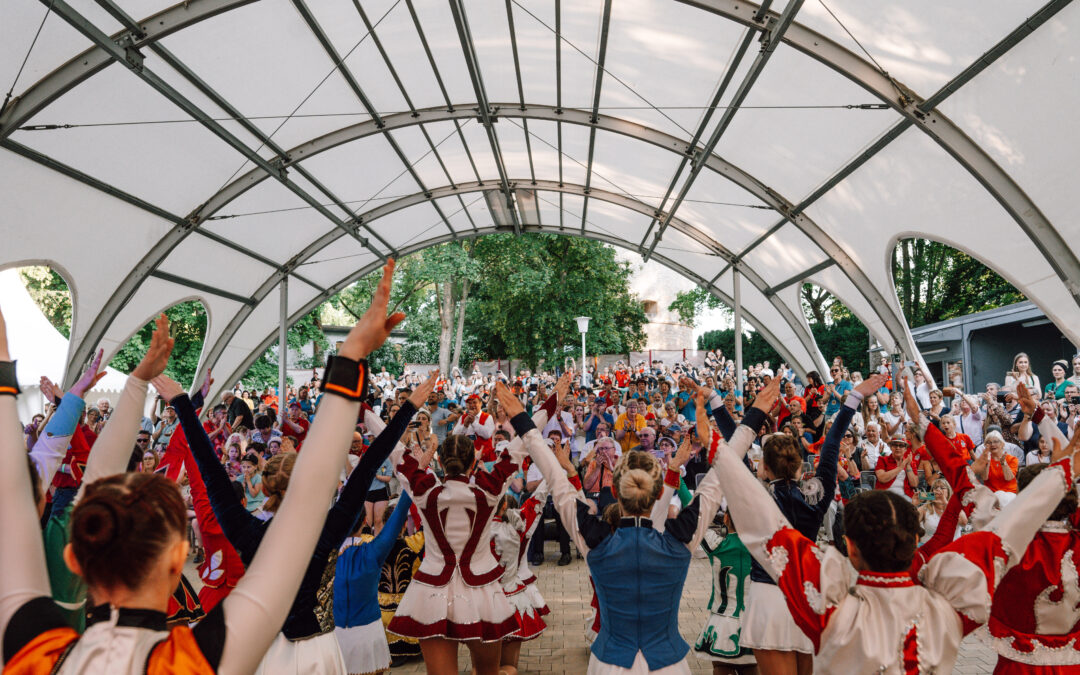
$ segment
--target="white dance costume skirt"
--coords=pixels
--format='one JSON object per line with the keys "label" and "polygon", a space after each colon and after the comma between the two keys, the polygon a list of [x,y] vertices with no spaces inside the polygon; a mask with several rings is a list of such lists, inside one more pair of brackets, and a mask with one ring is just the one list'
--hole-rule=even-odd
{"label": "white dance costume skirt", "polygon": [[590,654],[587,675],[691,675],[692,672],[688,663],[685,658],[678,662],[657,670],[650,670],[647,662],[642,652],[638,651],[634,661],[630,668],[626,668],[601,662],[594,654]]}
{"label": "white dance costume skirt", "polygon": [[456,568],[451,579],[444,587],[432,586],[413,578],[386,630],[392,633],[416,639],[442,637],[454,640],[479,640],[485,642],[499,641],[515,632],[519,627],[514,610],[497,581],[478,587],[467,586]]}
{"label": "white dance costume skirt", "polygon": [[334,632],[337,637],[347,670],[349,675],[372,675],[383,672],[390,668],[391,658],[384,628],[381,619],[365,625],[345,628],[336,627]]}
{"label": "white dance costume skirt", "polygon": [[794,651],[813,655],[813,646],[810,640],[795,623],[788,608],[782,592],[776,585],[758,582],[751,582],[748,595],[746,612],[742,618],[741,644],[747,648],[783,651]]}
{"label": "white dance costume skirt", "polygon": [[254,675],[302,675],[310,673],[318,673],[322,675],[349,675],[335,633],[331,631],[305,640],[291,641],[279,632],[256,670]]}
{"label": "white dance costume skirt", "polygon": [[518,581],[518,588],[509,590],[504,589],[504,593],[514,610],[514,618],[517,623],[517,629],[507,638],[511,640],[526,641],[539,637],[547,625],[542,616],[536,608],[533,600],[528,593],[529,586]]}

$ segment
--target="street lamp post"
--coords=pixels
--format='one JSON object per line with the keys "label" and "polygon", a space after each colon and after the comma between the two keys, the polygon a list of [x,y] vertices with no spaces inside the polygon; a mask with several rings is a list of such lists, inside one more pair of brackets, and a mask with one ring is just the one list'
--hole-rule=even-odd
{"label": "street lamp post", "polygon": [[581,371],[581,386],[585,386],[585,380],[584,378],[586,366],[586,335],[589,323],[591,317],[579,316],[576,319],[582,342]]}

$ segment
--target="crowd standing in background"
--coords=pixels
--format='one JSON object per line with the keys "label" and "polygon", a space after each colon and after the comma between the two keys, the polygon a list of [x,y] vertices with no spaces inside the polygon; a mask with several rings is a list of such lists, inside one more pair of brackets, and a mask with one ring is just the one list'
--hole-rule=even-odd
{"label": "crowd standing in background", "polygon": [[[1045,387],[1024,353],[980,393],[936,384],[917,364],[882,361],[864,376],[834,358],[826,372],[798,374],[785,364],[752,364],[740,375],[725,354],[708,352],[703,364],[625,363],[583,373],[519,372],[368,372],[365,355],[380,345],[400,315],[385,316],[392,264],[374,303],[324,372],[283,392],[235,385],[211,403],[211,375],[190,396],[162,374],[171,348],[165,319],[118,405],[82,400],[100,371],[100,354],[69,392],[42,378],[49,411],[21,424],[10,402],[18,390],[5,341],[0,342],[0,393],[5,506],[0,517],[12,531],[45,545],[0,553],[0,629],[10,672],[30,673],[43,661],[76,672],[124,672],[184,662],[191,672],[374,673],[419,654],[432,674],[456,672],[458,646],[465,643],[478,674],[517,673],[521,644],[542,634],[550,610],[535,585],[548,535],[559,539],[558,566],[583,556],[594,590],[590,673],[687,673],[687,651],[713,663],[714,673],[949,672],[962,636],[985,623],[1000,657],[998,672],[1075,672],[1080,669],[1077,507],[1070,457],[1080,443],[1080,358],[1052,363]],[[708,619],[692,648],[679,636],[678,607],[691,555],[707,557],[714,571]],[[202,583],[198,593],[181,572],[190,551]],[[159,393],[143,417],[148,381]]]}

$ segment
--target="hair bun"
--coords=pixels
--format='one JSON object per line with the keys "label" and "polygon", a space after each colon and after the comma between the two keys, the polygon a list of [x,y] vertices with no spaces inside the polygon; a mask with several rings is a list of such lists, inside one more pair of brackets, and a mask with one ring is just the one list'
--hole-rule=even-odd
{"label": "hair bun", "polygon": [[84,505],[79,514],[79,518],[71,524],[73,531],[78,532],[79,539],[86,545],[93,547],[105,547],[111,544],[121,529],[120,516],[116,507],[105,498],[100,497]]}

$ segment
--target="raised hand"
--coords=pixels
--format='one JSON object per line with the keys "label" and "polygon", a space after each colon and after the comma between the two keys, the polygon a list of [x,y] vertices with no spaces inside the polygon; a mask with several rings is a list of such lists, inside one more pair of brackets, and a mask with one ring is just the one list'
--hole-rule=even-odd
{"label": "raised hand", "polygon": [[1024,414],[1030,417],[1034,415],[1037,405],[1027,386],[1022,381],[1018,381],[1016,387],[1016,393],[1020,407]]}
{"label": "raised hand", "polygon": [[339,352],[341,356],[355,360],[363,359],[382,345],[388,337],[392,329],[405,318],[404,313],[398,312],[388,315],[387,314],[395,262],[391,257],[383,268],[383,276],[373,296],[370,306],[349,332],[345,342]]}
{"label": "raised hand", "polygon": [[1053,450],[1051,456],[1051,462],[1055,462],[1067,457],[1071,457],[1074,466],[1080,459],[1080,433],[1074,433],[1066,446],[1062,447],[1060,441],[1057,437],[1052,438]]}
{"label": "raised hand", "polygon": [[62,397],[64,393],[60,387],[54,383],[46,376],[41,376],[39,383],[39,387],[42,393],[50,402],[54,402]]}
{"label": "raised hand", "polygon": [[521,403],[506,384],[500,381],[496,384],[495,393],[500,405],[506,412],[509,417],[512,418],[525,411]]}
{"label": "raised hand", "polygon": [[571,373],[568,371],[563,373],[563,374],[556,383],[554,388],[557,393],[557,403],[561,403],[568,394],[571,381]]}
{"label": "raised hand", "polygon": [[92,389],[95,384],[107,374],[103,371],[99,372],[103,355],[103,350],[99,349],[97,353],[91,361],[87,368],[76,383],[72,387],[70,391],[81,399],[88,390]]}
{"label": "raised hand", "polygon": [[758,392],[752,406],[767,413],[773,408],[779,397],[780,389],[780,378],[773,377],[767,385]]}
{"label": "raised hand", "polygon": [[11,361],[6,332],[6,323],[2,311],[0,311],[0,361]]}
{"label": "raised hand", "polygon": [[921,411],[915,398],[911,392],[911,388],[909,384],[909,379],[905,376],[903,379],[903,391],[906,411],[912,422],[917,424]]}
{"label": "raised hand", "polygon": [[132,372],[132,376],[145,381],[149,381],[162,374],[166,367],[174,345],[174,341],[169,334],[169,321],[162,313],[156,320],[156,326],[153,333],[150,346],[143,358]]}
{"label": "raised hand", "polygon": [[209,392],[210,388],[214,381],[212,377],[212,371],[208,369],[206,376],[200,390],[204,400],[205,400]]}
{"label": "raised hand", "polygon": [[684,466],[688,461],[691,455],[691,440],[692,436],[687,434],[679,448],[669,462],[668,467],[670,469],[677,470]]}
{"label": "raised hand", "polygon": [[561,443],[556,442],[553,448],[554,453],[561,467],[569,473],[572,472],[576,472],[576,468],[573,465],[570,459],[570,444],[568,440],[567,442]]}
{"label": "raised hand", "polygon": [[429,395],[434,389],[439,377],[439,369],[434,369],[429,373],[429,377],[413,391],[408,400],[412,403],[414,407],[418,410],[425,404]]}
{"label": "raised hand", "polygon": [[163,374],[159,374],[151,379],[150,381],[159,394],[166,402],[170,402],[176,398],[186,393],[180,385],[169,377]]}
{"label": "raised hand", "polygon": [[438,443],[429,443],[428,446],[418,460],[419,468],[422,470],[427,468],[432,460],[438,448]]}
{"label": "raised hand", "polygon": [[875,374],[861,381],[854,390],[863,396],[864,399],[875,394],[879,390],[884,387],[887,381],[887,377],[882,374]]}

